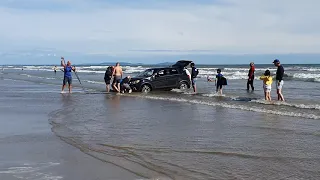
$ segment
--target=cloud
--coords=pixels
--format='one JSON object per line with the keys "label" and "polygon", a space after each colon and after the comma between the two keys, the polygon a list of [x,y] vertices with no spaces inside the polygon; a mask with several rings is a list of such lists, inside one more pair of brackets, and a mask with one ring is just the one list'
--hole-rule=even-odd
{"label": "cloud", "polygon": [[0,51],[11,51],[31,48],[53,48],[60,51],[79,52],[91,54],[112,54],[110,55],[148,53],[163,54],[175,52],[210,53],[240,54],[275,53],[320,53],[320,13],[318,9],[320,1],[314,0],[240,0],[232,0],[168,1],[127,1],[77,0],[28,0],[27,4],[25,0],[10,0],[0,2],[0,20],[1,24],[0,33]]}

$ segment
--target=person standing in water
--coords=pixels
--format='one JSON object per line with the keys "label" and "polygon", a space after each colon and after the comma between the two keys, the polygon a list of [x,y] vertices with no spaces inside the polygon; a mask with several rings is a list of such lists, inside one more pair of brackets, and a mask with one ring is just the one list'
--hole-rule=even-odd
{"label": "person standing in water", "polygon": [[249,73],[248,74],[247,89],[249,91],[251,85],[251,89],[254,90],[254,84],[253,86],[254,78],[255,67],[253,62],[251,62],[250,65]]}
{"label": "person standing in water", "polygon": [[276,58],[273,62],[273,64],[277,67],[276,76],[276,86],[277,90],[278,100],[283,101],[284,101],[284,97],[282,93],[282,90],[284,82],[283,80],[284,74],[284,69],[282,65],[281,65],[279,60],[277,59]]}
{"label": "person standing in water", "polygon": [[68,85],[69,93],[71,93],[72,89],[72,71],[75,71],[75,67],[71,66],[71,62],[69,60],[66,65],[65,62],[65,61],[63,57],[61,59],[61,65],[64,69],[64,76],[62,88],[62,92],[60,93],[64,93],[64,89],[67,83],[68,83]]}
{"label": "person standing in water", "polygon": [[57,70],[57,66],[55,66],[54,68],[54,72],[56,75]]}
{"label": "person standing in water", "polygon": [[183,70],[189,78],[189,79],[191,83],[191,75],[188,69],[187,68],[186,66]]}
{"label": "person standing in water", "polygon": [[260,77],[260,80],[263,80],[263,86],[265,98],[265,100],[270,101],[271,101],[271,88],[273,80],[271,76],[271,74],[269,70],[266,70],[263,76]]}
{"label": "person standing in water", "polygon": [[224,79],[223,75],[221,73],[221,69],[217,69],[217,73],[215,81],[216,89],[216,93],[218,93],[219,91],[220,95],[222,95],[222,91],[224,83],[223,81]]}
{"label": "person standing in water", "polygon": [[106,86],[106,91],[109,92],[110,90],[110,84],[112,77],[113,70],[113,66],[109,66],[106,71],[105,74],[104,79]]}
{"label": "person standing in water", "polygon": [[198,92],[196,90],[196,79],[199,72],[197,68],[196,68],[194,63],[192,62],[190,65],[192,69],[191,76],[191,81],[194,93]]}
{"label": "person standing in water", "polygon": [[119,94],[120,92],[120,84],[123,74],[122,68],[120,67],[120,63],[118,62],[117,61],[116,65],[113,70],[112,76],[114,77],[113,84],[112,86],[114,90],[116,90]]}

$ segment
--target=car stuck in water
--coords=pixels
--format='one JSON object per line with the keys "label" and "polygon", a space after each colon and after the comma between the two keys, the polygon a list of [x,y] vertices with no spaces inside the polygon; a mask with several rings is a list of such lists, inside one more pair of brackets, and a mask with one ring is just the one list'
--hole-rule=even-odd
{"label": "car stuck in water", "polygon": [[191,86],[190,76],[186,73],[185,68],[193,61],[183,60],[179,60],[181,61],[177,61],[174,65],[168,67],[164,67],[150,68],[145,70],[135,77],[132,78],[130,82],[130,87],[134,90],[132,91],[147,92],[158,90],[163,90],[182,89],[182,90],[190,88]]}

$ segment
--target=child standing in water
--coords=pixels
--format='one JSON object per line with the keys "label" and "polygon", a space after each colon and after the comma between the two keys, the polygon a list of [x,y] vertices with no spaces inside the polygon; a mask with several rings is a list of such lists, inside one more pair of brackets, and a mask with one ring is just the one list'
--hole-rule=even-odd
{"label": "child standing in water", "polygon": [[222,91],[224,83],[223,81],[224,79],[223,75],[221,73],[221,69],[217,69],[217,73],[215,81],[216,89],[217,94],[219,91],[220,95],[222,95]]}
{"label": "child standing in water", "polygon": [[271,101],[271,87],[273,80],[271,76],[271,74],[269,70],[266,70],[264,74],[264,76],[263,74],[260,78],[260,80],[263,80],[263,85],[265,97],[265,100],[270,101]]}

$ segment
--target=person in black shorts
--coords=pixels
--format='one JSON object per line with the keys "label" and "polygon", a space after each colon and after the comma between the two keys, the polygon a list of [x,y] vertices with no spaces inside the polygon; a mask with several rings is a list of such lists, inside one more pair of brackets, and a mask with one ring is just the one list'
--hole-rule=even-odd
{"label": "person in black shorts", "polygon": [[106,86],[106,91],[109,92],[110,92],[110,85],[112,77],[113,67],[111,66],[109,66],[106,71],[105,74],[104,79]]}
{"label": "person in black shorts", "polygon": [[254,90],[254,84],[253,86],[254,79],[255,67],[253,62],[251,62],[250,65],[249,73],[248,74],[247,89],[249,92],[249,88],[251,85],[251,89]]}
{"label": "person in black shorts", "polygon": [[215,81],[216,89],[216,93],[217,93],[219,92],[221,96],[222,94],[223,85],[225,85],[225,82],[223,82],[225,78],[223,76],[221,73],[221,69],[217,69],[217,73]]}

